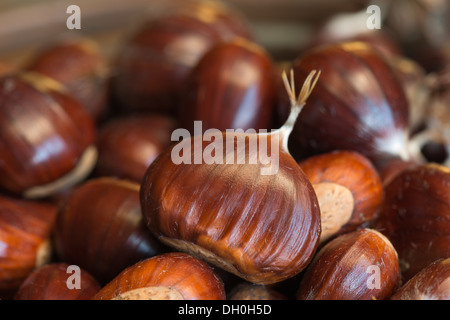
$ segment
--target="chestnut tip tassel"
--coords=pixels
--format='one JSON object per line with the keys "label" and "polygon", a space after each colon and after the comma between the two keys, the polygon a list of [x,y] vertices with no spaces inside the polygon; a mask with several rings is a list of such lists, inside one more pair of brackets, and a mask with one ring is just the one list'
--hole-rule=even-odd
{"label": "chestnut tip tassel", "polygon": [[[297,98],[292,80],[294,76],[291,71],[291,84],[285,72],[283,77],[292,106],[291,115],[282,127],[269,133],[217,132],[213,139],[205,134],[186,138],[167,149],[150,165],[143,178],[140,191],[142,211],[148,227],[155,236],[168,246],[194,255],[249,282],[260,284],[270,284],[279,282],[297,275],[309,264],[318,247],[321,230],[319,203],[311,183],[287,149],[287,140],[295,122],[321,74],[313,70],[306,80]],[[191,162],[197,159],[196,152],[210,151],[215,139],[231,139],[231,151],[237,151],[238,159],[258,159],[256,163],[227,162],[230,150],[215,150],[215,155],[219,162]],[[269,144],[263,148],[271,149],[271,157],[276,153],[277,170],[266,175],[262,169],[268,169],[260,153],[251,144],[261,142]],[[179,161],[175,163],[172,158],[173,150],[177,150],[183,145],[190,154],[187,162]]]}

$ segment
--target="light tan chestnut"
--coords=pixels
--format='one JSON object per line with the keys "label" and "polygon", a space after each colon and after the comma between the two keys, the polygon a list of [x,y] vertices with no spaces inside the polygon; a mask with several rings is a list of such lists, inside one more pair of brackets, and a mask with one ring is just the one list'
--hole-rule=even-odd
{"label": "light tan chestnut", "polygon": [[215,273],[208,264],[203,261],[185,253],[175,252],[171,252],[149,258],[141,261],[123,271],[104,287],[94,296],[93,300],[222,300],[226,299],[224,286],[222,281]]}
{"label": "light tan chestnut", "polygon": [[[183,140],[160,155],[148,169],[141,186],[141,198],[142,210],[149,228],[161,241],[181,251],[186,251],[204,259],[250,282],[264,284],[279,282],[300,273],[310,262],[317,248],[320,234],[320,212],[316,196],[311,184],[287,149],[287,139],[298,115],[301,111],[318,78],[318,73],[312,72],[306,81],[298,97],[285,74],[285,84],[291,98],[292,112],[285,125],[278,130],[267,133],[220,132],[212,137],[206,134]],[[180,146],[191,152],[190,163],[174,163],[171,152]],[[214,145],[217,159],[211,164],[201,160],[195,164],[196,156],[210,152]],[[255,146],[270,149],[272,162],[264,163],[260,152],[255,152]],[[223,148],[216,148],[212,141],[223,141]]]}
{"label": "light tan chestnut", "polygon": [[300,166],[312,183],[318,199],[321,212],[321,243],[337,235],[354,230],[362,226],[367,226],[378,217],[384,195],[383,185],[377,171],[369,159],[357,152],[343,150],[330,152],[320,155],[314,156],[300,162]]}
{"label": "light tan chestnut", "polygon": [[374,299],[381,300],[388,299],[400,284],[400,269],[396,251],[388,239],[380,233],[372,229],[366,228],[344,234],[330,241],[318,252],[313,261],[308,267],[301,281],[297,295],[297,299],[302,300],[367,300]]}
{"label": "light tan chestnut", "polygon": [[450,300],[450,258],[445,259],[439,259],[423,269],[403,285],[391,298],[391,300]]}

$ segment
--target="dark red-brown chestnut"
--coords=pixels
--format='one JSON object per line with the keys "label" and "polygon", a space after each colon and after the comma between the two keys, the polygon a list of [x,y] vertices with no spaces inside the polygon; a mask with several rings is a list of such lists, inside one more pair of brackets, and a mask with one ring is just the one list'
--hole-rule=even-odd
{"label": "dark red-brown chestnut", "polygon": [[298,163],[314,187],[319,203],[321,214],[321,242],[327,241],[331,237],[354,230],[361,227],[368,226],[378,217],[384,196],[383,185],[378,173],[369,159],[357,152],[340,150],[313,156]]}
{"label": "dark red-brown chestnut", "polygon": [[165,115],[149,114],[143,114],[141,115],[125,115],[110,119],[99,126],[97,137],[98,159],[95,171],[95,176],[113,176],[134,181],[141,182],[142,179],[148,167],[161,152],[170,145],[172,131],[176,128],[176,124],[175,120]]}
{"label": "dark red-brown chestnut", "polygon": [[385,199],[376,228],[388,237],[398,252],[400,263],[402,267],[403,280],[407,281],[419,271],[438,259],[450,257],[450,169],[439,164],[424,164],[407,168],[397,175],[385,188]]}
{"label": "dark red-brown chestnut", "polygon": [[175,252],[170,252],[140,261],[124,270],[105,286],[94,296],[93,300],[225,300],[226,296],[222,280],[214,273],[207,263],[195,257],[185,253]]}
{"label": "dark red-brown chestnut", "polygon": [[[364,42],[345,42],[335,44],[316,47],[300,55],[293,63],[293,68],[296,75],[296,84],[300,85],[312,69],[321,70],[323,75],[318,82],[308,104],[300,116],[291,135],[289,146],[298,159],[315,154],[336,150],[354,150],[368,157],[377,167],[377,162],[387,157],[398,156],[407,160],[410,156],[408,152],[409,116],[407,99],[403,88],[396,74],[388,63],[374,47]],[[287,111],[281,107],[280,110],[286,118]]]}
{"label": "dark red-brown chestnut", "polygon": [[376,230],[366,228],[340,235],[332,240],[322,247],[306,270],[301,281],[297,294],[297,300],[387,300],[400,285],[401,277],[397,253],[391,242],[386,237]]}
{"label": "dark red-brown chestnut", "polygon": [[450,300],[450,258],[445,259],[439,259],[421,270],[408,281],[400,288],[395,293],[391,298],[391,300]]}
{"label": "dark red-brown chestnut", "polygon": [[116,72],[113,81],[113,90],[118,103],[118,108],[124,112],[146,110],[176,115],[179,92],[184,83],[186,77],[202,56],[216,43],[231,40],[235,37],[251,38],[250,32],[246,22],[236,10],[223,3],[208,1],[184,1],[183,5],[173,6],[166,12],[142,25],[136,32],[123,46],[118,55],[115,68]]}
{"label": "dark red-brown chestnut", "polygon": [[103,177],[89,180],[71,191],[66,197],[58,213],[54,235],[54,242],[56,251],[60,259],[68,263],[77,265],[89,272],[101,283],[107,283],[122,270],[140,260],[158,254],[165,250],[165,246],[152,236],[144,224],[139,201],[139,183],[108,177]]}
{"label": "dark red-brown chestnut", "polygon": [[63,84],[72,95],[79,100],[88,111],[94,120],[99,121],[106,116],[107,110],[108,82],[109,75],[108,66],[105,58],[98,43],[90,38],[82,37],[84,38],[69,38],[55,43],[43,49],[34,56],[27,67],[28,70],[45,75]]}
{"label": "dark red-brown chestnut", "polygon": [[257,284],[246,282],[241,282],[231,289],[227,297],[227,300],[287,300],[286,296],[275,289],[269,286]]}
{"label": "dark red-brown chestnut", "polygon": [[47,77],[36,73],[27,72],[5,76],[0,81],[0,188],[27,198],[41,198],[52,194],[61,189],[70,187],[86,178],[91,172],[97,160],[97,150],[95,146],[95,133],[93,120],[84,107],[74,98],[67,91],[61,84]]}
{"label": "dark red-brown chestnut", "polygon": [[0,298],[2,294],[8,295],[17,290],[26,277],[36,268],[40,267],[48,263],[52,259],[53,253],[53,245],[51,241],[51,234],[53,230],[57,213],[57,208],[54,204],[46,202],[27,200],[0,195]]}
{"label": "dark red-brown chestnut", "polygon": [[[192,134],[202,133],[208,129],[213,128],[223,131],[228,129],[257,130],[263,129],[270,130],[272,125],[276,95],[276,86],[274,70],[275,66],[269,54],[259,45],[246,39],[239,38],[232,41],[218,44],[213,47],[203,56],[187,78],[179,106],[180,110],[179,120],[181,127],[187,128]],[[201,121],[201,128],[195,132],[194,121]]]}
{"label": "dark red-brown chestnut", "polygon": [[14,297],[14,300],[90,300],[102,288],[96,279],[86,271],[75,265],[70,265],[63,262],[56,262],[47,264],[33,271],[23,282]]}
{"label": "dark red-brown chestnut", "polygon": [[281,128],[266,134],[216,131],[184,139],[163,152],[150,166],[141,184],[141,205],[148,227],[163,242],[181,251],[185,251],[202,258],[250,282],[262,284],[275,283],[294,276],[302,271],[311,260],[317,248],[320,234],[320,212],[316,196],[311,184],[287,149],[287,140],[294,124],[317,80],[319,74],[312,72],[305,82],[298,97],[285,75],[284,79],[292,105],[290,117]]}

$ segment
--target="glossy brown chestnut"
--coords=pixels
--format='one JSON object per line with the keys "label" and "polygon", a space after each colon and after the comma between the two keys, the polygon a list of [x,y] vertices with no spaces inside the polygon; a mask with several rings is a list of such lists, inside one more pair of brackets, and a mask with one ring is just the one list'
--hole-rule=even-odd
{"label": "glossy brown chestnut", "polygon": [[378,173],[368,158],[354,151],[335,151],[311,157],[299,163],[300,166],[314,187],[319,203],[321,214],[321,243],[332,237],[346,232],[353,231],[362,226],[369,226],[378,216],[384,196],[384,189]]}
{"label": "glossy brown chestnut", "polygon": [[[291,114],[286,123],[278,130],[265,134],[216,131],[213,135],[199,135],[184,139],[163,152],[150,166],[141,185],[141,205],[148,227],[162,241],[172,247],[200,257],[250,282],[264,284],[279,282],[300,273],[310,261],[317,248],[320,234],[320,212],[316,196],[310,182],[287,150],[287,139],[297,116],[301,111],[319,76],[313,71],[306,81],[297,100],[297,95],[284,76],[292,105]],[[262,151],[256,152],[258,145],[260,149],[271,150],[271,159],[266,162]],[[209,157],[214,153],[213,162]],[[180,162],[179,154],[184,155]]]}
{"label": "glossy brown chestnut", "polygon": [[[90,300],[101,288],[97,280],[86,271],[76,266],[72,266],[66,263],[60,262],[56,263],[51,263],[38,268],[28,275],[18,290],[14,298],[16,300]],[[80,277],[76,280],[74,277]]]}
{"label": "glossy brown chestnut", "polygon": [[210,300],[225,300],[226,296],[222,281],[205,262],[185,253],[173,252],[152,257],[139,262],[123,271],[104,287],[94,296],[93,300]]}
{"label": "glossy brown chestnut", "polygon": [[20,285],[29,274],[35,269],[47,263],[52,259],[53,251],[53,246],[51,240],[51,233],[54,227],[57,211],[57,207],[51,203],[27,200],[0,195],[0,295],[13,292],[18,289]]}
{"label": "glossy brown chestnut", "polygon": [[99,127],[97,136],[98,160],[95,171],[95,176],[113,176],[125,179],[136,181],[140,183],[148,167],[161,152],[171,144],[171,135],[176,126],[175,120],[167,116],[154,114],[152,115],[137,115],[123,116],[111,119],[103,124]]}
{"label": "glossy brown chestnut", "polygon": [[252,283],[244,282],[235,286],[231,291],[228,296],[227,300],[287,300],[287,297],[282,294],[275,289],[269,287],[265,285],[254,284]]}
{"label": "glossy brown chestnut", "polygon": [[194,134],[194,121],[201,121],[203,132],[210,128],[214,128],[223,131],[227,129],[252,129],[257,130],[264,129],[269,130],[271,129],[276,99],[276,86],[274,70],[275,66],[270,56],[262,47],[251,41],[240,38],[232,41],[216,45],[205,54],[187,78],[185,88],[180,100],[180,115],[179,119],[180,125]]}
{"label": "glossy brown chestnut", "polygon": [[377,167],[377,162],[387,157],[397,156],[406,159],[410,158],[407,150],[409,130],[408,126],[409,116],[407,99],[403,88],[396,74],[388,63],[375,48],[364,42],[346,42],[338,44],[327,45],[314,48],[300,55],[293,63],[293,68],[296,75],[296,84],[300,84],[312,69],[322,70],[322,75],[304,110],[300,116],[290,137],[290,147],[293,154],[297,155],[297,159],[315,154],[336,150],[351,150],[359,152],[370,159]]}
{"label": "glossy brown chestnut", "polygon": [[48,196],[61,189],[69,187],[79,182],[87,177],[93,168],[97,159],[97,151],[95,145],[95,134],[93,120],[81,104],[74,98],[57,82],[47,77],[34,73],[29,72],[6,76],[0,79],[0,146],[0,188],[28,198],[36,198]]}
{"label": "glossy brown chestnut", "polygon": [[55,247],[60,259],[68,263],[75,264],[86,270],[102,283],[108,282],[122,270],[140,260],[160,253],[166,248],[149,233],[143,222],[139,199],[139,184],[125,180],[105,177],[92,179],[74,189],[67,197],[65,202],[61,207],[58,214],[54,235]]}
{"label": "glossy brown chestnut", "polygon": [[401,279],[400,269],[397,254],[391,242],[379,232],[371,229],[366,228],[341,235],[327,243],[317,254],[312,262],[308,267],[302,279],[297,295],[297,299],[302,300],[369,300],[374,299],[381,300],[388,299],[399,286]]}
{"label": "glossy brown chestnut", "polygon": [[439,259],[423,269],[403,285],[391,298],[391,300],[450,300],[450,258],[445,259]]}
{"label": "glossy brown chestnut", "polygon": [[29,64],[27,69],[44,75],[54,79],[64,85],[71,94],[80,101],[94,119],[98,121],[102,119],[107,113],[108,80],[109,74],[107,63],[98,43],[89,38],[76,38],[74,39],[67,39],[54,44],[44,49],[35,56]]}
{"label": "glossy brown chestnut", "polygon": [[125,44],[118,56],[116,67],[116,74],[113,81],[113,89],[118,102],[118,107],[122,112],[142,110],[161,112],[175,115],[180,91],[187,75],[205,53],[216,43],[230,40],[237,36],[246,38],[250,37],[249,29],[241,16],[233,9],[222,3],[207,1],[187,2],[180,7],[172,8],[160,17],[153,19],[139,28],[134,36]]}
{"label": "glossy brown chestnut", "polygon": [[419,271],[438,259],[450,257],[450,227],[450,168],[435,164],[425,164],[406,169],[399,174],[385,187],[386,195],[383,207],[376,228],[388,237],[396,249],[399,255],[404,281],[408,280]]}

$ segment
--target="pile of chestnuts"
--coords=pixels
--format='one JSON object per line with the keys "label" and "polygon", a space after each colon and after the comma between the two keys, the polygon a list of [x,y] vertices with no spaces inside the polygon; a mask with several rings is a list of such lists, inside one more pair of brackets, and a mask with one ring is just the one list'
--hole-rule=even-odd
{"label": "pile of chestnuts", "polygon": [[383,28],[341,37],[327,32],[324,24],[317,29],[315,38],[293,58],[280,60],[259,43],[243,13],[225,3],[209,1],[188,1],[144,22],[132,35],[121,40],[114,58],[106,57],[101,42],[87,35],[60,41],[39,51],[19,69],[0,67],[0,300],[375,300],[450,299],[450,56],[444,54],[450,39],[439,48],[434,43],[433,52],[443,52],[431,69],[410,52],[401,35]]}

